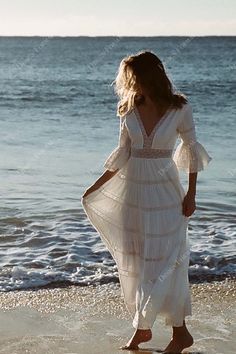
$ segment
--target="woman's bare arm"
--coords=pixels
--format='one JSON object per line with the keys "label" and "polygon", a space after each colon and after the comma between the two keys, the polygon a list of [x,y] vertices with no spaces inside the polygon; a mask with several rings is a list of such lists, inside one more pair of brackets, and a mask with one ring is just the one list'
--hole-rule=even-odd
{"label": "woman's bare arm", "polygon": [[116,171],[111,171],[107,169],[106,169],[104,173],[96,180],[94,184],[87,189],[84,194],[83,197],[87,196],[89,193],[94,191],[104,184],[107,181],[115,174],[116,174],[119,169],[115,170]]}
{"label": "woman's bare arm", "polygon": [[197,177],[197,172],[193,172],[195,173],[189,173],[189,179],[188,192],[192,194],[193,195],[197,194],[196,193],[196,189]]}
{"label": "woman's bare arm", "polygon": [[184,215],[188,217],[192,215],[196,208],[195,199],[196,191],[197,173],[198,172],[193,172],[195,173],[189,173],[189,181],[188,190],[184,198],[182,205],[182,211]]}

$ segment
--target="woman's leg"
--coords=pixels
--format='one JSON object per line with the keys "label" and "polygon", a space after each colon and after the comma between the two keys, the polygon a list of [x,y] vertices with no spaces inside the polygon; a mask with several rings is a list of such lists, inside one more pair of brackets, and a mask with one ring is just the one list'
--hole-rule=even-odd
{"label": "woman's leg", "polygon": [[193,338],[188,330],[186,326],[185,319],[183,322],[183,326],[179,327],[172,327],[173,329],[173,334],[170,342],[164,350],[164,353],[169,353],[167,352],[176,353],[180,353],[184,349],[191,346],[194,343]]}

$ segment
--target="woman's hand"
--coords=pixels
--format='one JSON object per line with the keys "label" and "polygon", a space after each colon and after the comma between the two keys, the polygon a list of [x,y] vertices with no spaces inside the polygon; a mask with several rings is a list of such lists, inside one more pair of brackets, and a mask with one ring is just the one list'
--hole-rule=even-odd
{"label": "woman's hand", "polygon": [[188,191],[184,198],[182,205],[182,211],[184,215],[188,217],[192,215],[196,208],[195,199],[195,193],[190,191]]}
{"label": "woman's hand", "polygon": [[99,188],[113,176],[118,170],[117,168],[115,171],[105,170],[105,171],[102,175],[102,176],[98,178],[98,179],[93,185],[88,188],[82,196],[82,198],[86,197],[87,196],[92,192]]}
{"label": "woman's hand", "polygon": [[86,197],[87,196],[92,192],[96,190],[96,189],[98,189],[93,186],[89,187],[91,188],[88,188],[82,196],[82,198]]}

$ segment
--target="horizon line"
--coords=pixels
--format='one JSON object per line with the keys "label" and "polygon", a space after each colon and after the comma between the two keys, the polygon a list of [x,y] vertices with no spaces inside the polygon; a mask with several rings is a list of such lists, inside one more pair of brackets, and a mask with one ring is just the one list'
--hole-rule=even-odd
{"label": "horizon line", "polygon": [[22,35],[1,35],[0,33],[0,38],[7,38],[11,37],[16,38],[16,37],[21,38],[27,38],[38,37],[42,38],[42,37],[71,38],[81,38],[79,37],[88,38],[95,38],[114,37],[135,38],[141,38],[145,37],[149,38],[168,37],[200,37],[198,38],[207,37],[235,37],[236,35],[236,34],[228,35],[72,35]]}

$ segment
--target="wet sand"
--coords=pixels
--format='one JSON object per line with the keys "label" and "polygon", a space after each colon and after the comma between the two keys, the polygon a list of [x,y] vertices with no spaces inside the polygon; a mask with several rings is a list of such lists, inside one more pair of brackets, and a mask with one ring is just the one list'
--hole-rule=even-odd
{"label": "wet sand", "polygon": [[[73,285],[68,287],[52,288],[6,292],[0,292],[0,302],[1,306],[0,315],[0,353],[9,354],[19,353],[56,354],[73,354],[78,353],[83,354],[147,353],[161,352],[168,343],[171,337],[172,329],[164,324],[164,318],[159,315],[153,327],[153,337],[151,341],[139,345],[139,351],[119,350],[120,346],[125,344],[134,331],[131,318],[124,304],[124,300],[121,296],[119,284],[105,284],[96,287],[92,286],[83,287]],[[224,280],[226,281],[197,284],[191,284],[193,315],[186,317],[186,324],[195,340],[194,346],[182,352],[188,353],[214,353],[221,354],[235,353],[236,339],[233,335],[236,331],[236,299],[235,280]]]}

